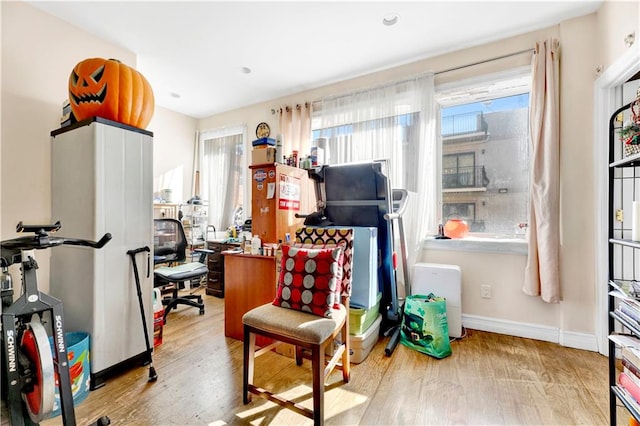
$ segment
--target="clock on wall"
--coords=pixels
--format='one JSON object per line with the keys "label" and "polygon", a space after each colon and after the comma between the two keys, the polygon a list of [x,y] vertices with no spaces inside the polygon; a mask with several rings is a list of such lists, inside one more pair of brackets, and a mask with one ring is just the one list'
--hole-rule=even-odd
{"label": "clock on wall", "polygon": [[265,122],[262,122],[257,125],[256,130],[256,137],[259,139],[264,138],[268,138],[270,134],[270,129],[269,125]]}

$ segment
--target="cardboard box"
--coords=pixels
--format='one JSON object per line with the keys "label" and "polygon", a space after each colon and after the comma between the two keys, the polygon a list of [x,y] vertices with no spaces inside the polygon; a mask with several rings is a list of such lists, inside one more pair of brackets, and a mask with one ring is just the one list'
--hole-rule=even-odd
{"label": "cardboard box", "polygon": [[252,150],[252,165],[259,164],[272,163],[276,163],[276,149],[271,147],[265,148],[258,148]]}

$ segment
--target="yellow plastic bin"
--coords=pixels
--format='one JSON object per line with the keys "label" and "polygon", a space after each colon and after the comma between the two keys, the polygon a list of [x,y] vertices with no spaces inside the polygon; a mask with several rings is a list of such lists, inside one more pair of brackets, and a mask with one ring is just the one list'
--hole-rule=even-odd
{"label": "yellow plastic bin", "polygon": [[354,335],[358,335],[364,333],[376,320],[378,316],[381,301],[382,293],[378,293],[376,305],[368,309],[355,306],[350,306],[349,313],[349,334]]}

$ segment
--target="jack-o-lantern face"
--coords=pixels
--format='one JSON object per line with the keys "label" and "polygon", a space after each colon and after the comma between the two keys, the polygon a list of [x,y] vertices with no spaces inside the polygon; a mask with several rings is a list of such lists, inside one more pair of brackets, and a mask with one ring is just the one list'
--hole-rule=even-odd
{"label": "jack-o-lantern face", "polygon": [[68,88],[70,105],[75,117],[78,121],[95,116],[101,117],[140,128],[146,128],[154,112],[154,99],[153,92],[149,83],[139,72],[113,59],[91,58],[79,62],[74,68],[69,78]]}

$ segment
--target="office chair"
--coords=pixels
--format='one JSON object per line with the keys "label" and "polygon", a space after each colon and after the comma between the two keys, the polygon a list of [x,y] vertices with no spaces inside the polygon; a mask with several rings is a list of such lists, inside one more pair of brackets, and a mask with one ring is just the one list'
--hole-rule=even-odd
{"label": "office chair", "polygon": [[186,305],[199,308],[201,316],[205,311],[202,295],[189,294],[180,296],[179,291],[185,282],[200,281],[209,274],[206,264],[206,256],[214,251],[206,249],[196,249],[192,251],[199,253],[199,258],[197,262],[186,262],[187,239],[181,222],[172,218],[163,218],[154,220],[154,265],[167,264],[167,266],[157,267],[154,271],[154,288],[160,288],[163,294],[171,294],[167,297],[163,298],[162,302],[165,307],[163,316],[165,323],[168,313],[179,305]]}
{"label": "office chair", "polygon": [[[346,384],[350,379],[349,316],[349,299],[351,291],[351,265],[353,246],[353,228],[305,228],[297,232],[297,243],[283,247],[282,271],[278,280],[278,288],[275,302],[258,306],[243,315],[244,330],[243,403],[248,404],[254,394],[314,420],[314,425],[322,425],[324,421],[324,400],[325,380],[336,367],[342,371],[342,379]],[[295,345],[295,361],[298,366],[302,365],[303,358],[311,359],[313,411],[293,400],[288,400],[256,385],[254,381],[255,359],[277,346],[281,342]],[[262,348],[256,348],[256,334],[276,341]],[[330,360],[325,359],[326,350],[333,346],[337,342]],[[326,295],[329,290],[333,293],[330,297],[333,302],[328,302]],[[342,258],[335,263],[327,262],[330,258]],[[297,292],[302,292],[301,297],[292,296]],[[328,271],[337,271],[335,275],[329,275]],[[309,289],[313,295],[304,295]],[[304,265],[301,272],[299,265]]]}

